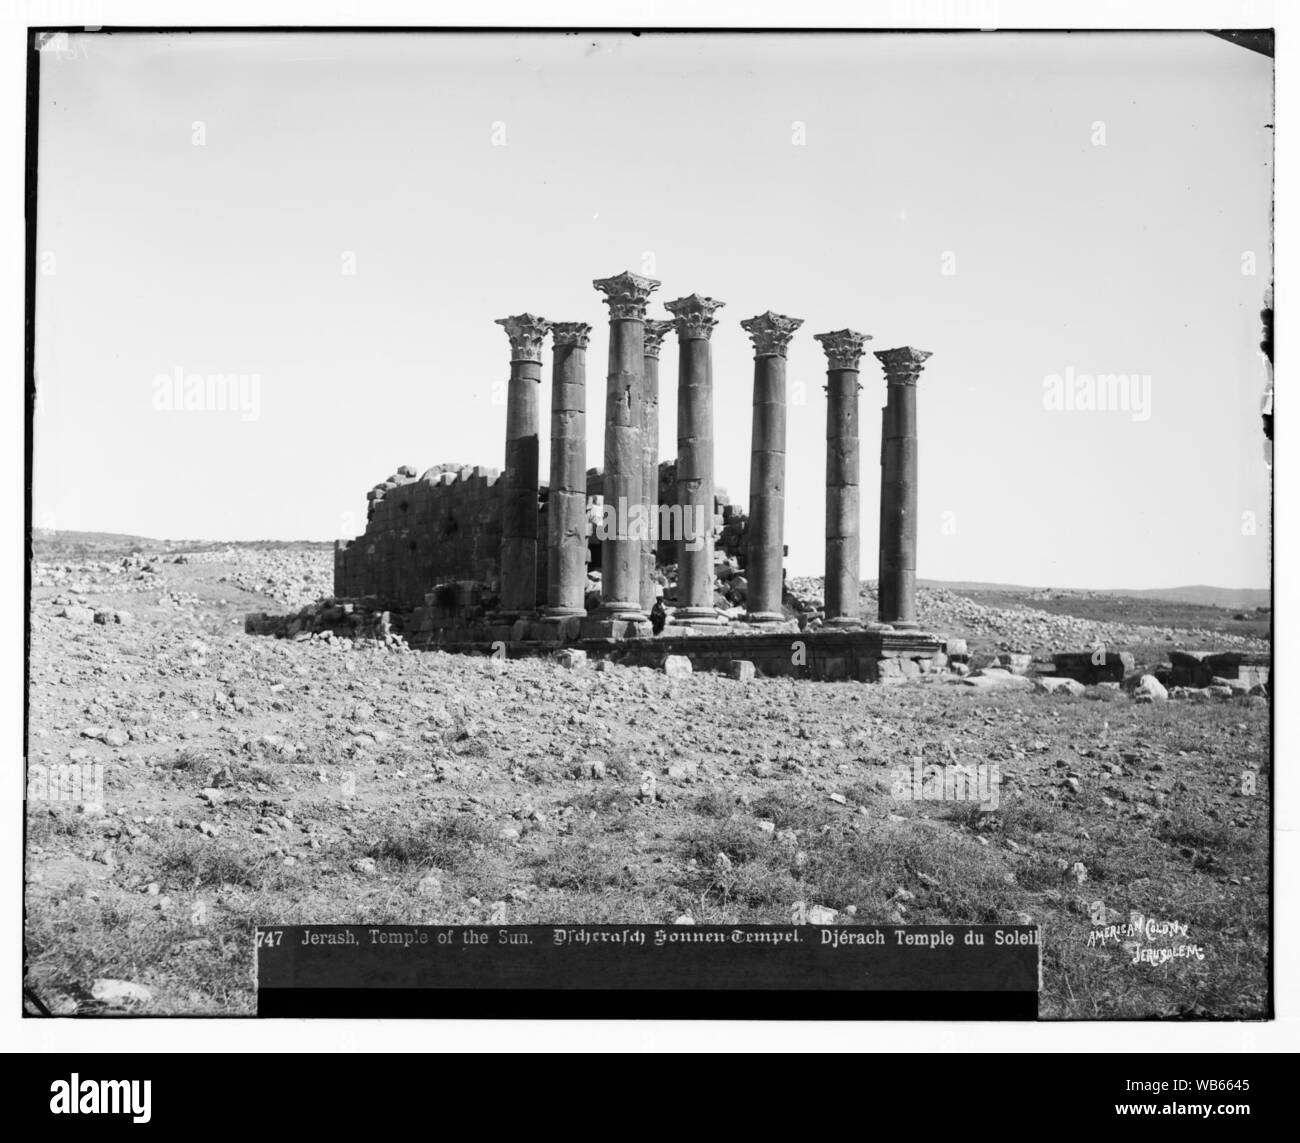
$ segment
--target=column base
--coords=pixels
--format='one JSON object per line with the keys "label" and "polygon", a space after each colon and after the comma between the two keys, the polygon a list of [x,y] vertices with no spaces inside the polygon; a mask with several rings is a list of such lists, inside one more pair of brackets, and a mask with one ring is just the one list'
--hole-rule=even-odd
{"label": "column base", "polygon": [[730,621],[712,608],[684,608],[678,607],[671,618],[671,623],[676,626],[728,626]]}
{"label": "column base", "polygon": [[579,622],[580,638],[585,639],[620,640],[638,638],[651,638],[652,628],[648,620],[632,621],[618,618],[604,619],[593,616]]}
{"label": "column base", "polygon": [[591,619],[602,621],[621,621],[637,623],[649,623],[648,617],[637,601],[604,601],[597,610],[590,615]]}
{"label": "column base", "polygon": [[902,631],[914,631],[920,629],[920,624],[916,621],[892,619],[894,620],[886,620],[882,618],[879,623],[895,630]]}
{"label": "column base", "polygon": [[829,618],[823,620],[823,626],[844,629],[859,629],[865,626],[864,621],[859,618],[847,616],[841,616],[837,617]]}
{"label": "column base", "polygon": [[530,625],[532,637],[543,642],[554,643],[561,643],[567,640],[580,638],[582,625],[585,620],[585,612],[568,612],[560,615],[545,614]]}
{"label": "column base", "polygon": [[581,619],[586,617],[587,613],[586,609],[581,607],[573,608],[555,606],[557,607],[547,607],[541,614],[540,618],[544,620],[557,619],[577,618]]}
{"label": "column base", "polygon": [[746,612],[742,619],[746,622],[758,624],[764,624],[784,622],[786,618],[783,613],[773,612]]}

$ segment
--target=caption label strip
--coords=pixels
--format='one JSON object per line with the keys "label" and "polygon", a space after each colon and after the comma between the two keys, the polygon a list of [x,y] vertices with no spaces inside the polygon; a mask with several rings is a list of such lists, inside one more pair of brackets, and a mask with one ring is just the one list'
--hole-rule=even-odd
{"label": "caption label strip", "polygon": [[[531,1016],[727,1018],[741,1010],[750,1018],[1035,1018],[1040,977],[1039,932],[1033,926],[832,926],[692,925],[353,926],[266,926],[255,933],[260,1016],[527,1017]],[[808,993],[841,993],[843,1011],[813,1012],[808,1009]],[[592,1012],[574,1011],[574,993],[596,997]],[[762,993],[763,1011],[744,1010],[738,1001]],[[485,1011],[485,994],[500,993],[504,1011]]]}

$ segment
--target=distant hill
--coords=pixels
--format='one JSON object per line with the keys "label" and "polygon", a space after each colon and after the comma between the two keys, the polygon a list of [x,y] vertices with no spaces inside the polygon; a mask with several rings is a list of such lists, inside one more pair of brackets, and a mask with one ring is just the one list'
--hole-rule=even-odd
{"label": "distant hill", "polygon": [[32,544],[34,558],[41,561],[76,560],[105,560],[123,557],[137,552],[146,555],[193,551],[221,550],[227,548],[251,549],[255,550],[285,548],[300,549],[332,549],[333,541],[291,541],[271,540],[249,541],[161,540],[127,534],[81,531],[57,531],[45,529],[33,529]]}
{"label": "distant hill", "polygon": [[[143,554],[217,550],[229,547],[244,549],[332,549],[334,541],[282,540],[241,541],[182,540],[159,540],[127,534],[99,532],[33,529],[33,549],[35,558],[43,561],[112,559],[138,552]],[[923,586],[946,589],[958,592],[1025,597],[1025,601],[1059,599],[1130,598],[1249,611],[1271,605],[1271,593],[1266,589],[1232,589],[1201,585],[1151,589],[1114,589],[1100,590],[1072,589],[966,581],[920,580]],[[874,579],[863,584],[874,586]]]}
{"label": "distant hill", "polygon": [[999,593],[1032,596],[1039,593],[1049,593],[1055,597],[1127,597],[1244,610],[1271,606],[1272,593],[1267,589],[1233,589],[1202,585],[1192,585],[1163,588],[1141,589],[1076,589],[989,583],[984,582],[919,580],[922,585],[962,592]]}

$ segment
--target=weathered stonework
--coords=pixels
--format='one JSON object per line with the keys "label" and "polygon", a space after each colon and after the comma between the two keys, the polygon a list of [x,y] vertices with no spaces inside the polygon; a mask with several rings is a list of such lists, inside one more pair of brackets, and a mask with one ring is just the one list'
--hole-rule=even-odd
{"label": "weathered stonework", "polygon": [[553,351],[550,485],[547,519],[548,579],[546,615],[553,618],[585,616],[587,542],[586,497],[586,397],[585,364],[591,329],[586,323],[572,322],[552,325]]}
{"label": "weathered stonework", "polygon": [[860,622],[859,592],[860,506],[859,362],[870,336],[847,329],[815,335],[827,355],[827,432],[825,544],[825,620],[828,625],[852,625]]}
{"label": "weathered stonework", "polygon": [[916,628],[917,465],[916,384],[929,352],[907,347],[874,352],[884,368],[887,381],[887,402],[882,413],[881,485],[879,547],[879,621],[901,630]]}
{"label": "weathered stonework", "polygon": [[642,499],[649,516],[650,526],[648,539],[642,546],[641,560],[642,564],[640,602],[643,611],[649,612],[657,598],[655,573],[658,538],[659,473],[659,366],[663,339],[675,324],[670,321],[647,319],[644,323],[644,389],[642,411],[643,492]]}
{"label": "weathered stonework", "polygon": [[751,338],[755,350],[750,480],[750,503],[747,548],[747,618],[757,622],[779,622],[784,618],[782,609],[786,443],[786,347],[803,320],[769,312],[740,322]]}
{"label": "weathered stonework", "polygon": [[724,624],[713,603],[714,546],[711,527],[714,503],[714,472],[711,334],[718,321],[712,316],[725,303],[695,294],[665,304],[665,308],[674,315],[679,347],[678,398],[677,503],[681,506],[683,519],[704,520],[703,535],[688,541],[683,537],[678,544],[678,571],[676,623],[691,626]]}
{"label": "weathered stonework", "polygon": [[502,618],[516,618],[535,611],[537,596],[540,393],[542,344],[551,324],[545,319],[526,313],[498,320],[510,338],[511,364],[507,403],[505,461],[503,480],[502,562],[500,611]]}
{"label": "weathered stonework", "polygon": [[374,597],[393,610],[420,606],[434,585],[449,580],[473,580],[483,583],[494,593],[499,590],[501,571],[503,489],[497,469],[451,465],[433,467],[417,478],[406,468],[372,490],[365,533],[352,541],[339,541],[335,547],[335,595],[340,598]]}
{"label": "weathered stonework", "polygon": [[[611,278],[595,280],[592,285],[604,294],[610,314],[609,368],[607,377],[605,436],[605,502],[621,513],[639,504],[643,489],[642,425],[644,420],[644,319],[650,295],[661,283],[626,271]],[[640,608],[643,540],[627,525],[602,542],[602,603],[595,619],[608,623],[646,623],[648,618]]]}
{"label": "weathered stonework", "polygon": [[[584,322],[553,323],[526,312],[499,320],[511,344],[504,472],[443,465],[419,477],[405,465],[372,491],[365,535],[336,546],[335,595],[410,631],[414,645],[473,651],[503,641],[515,651],[562,646],[591,654],[626,640],[629,654],[655,659],[665,641],[686,641],[703,663],[743,661],[759,674],[801,672],[789,653],[783,598],[787,348],[803,320],[768,311],[740,323],[752,340],[754,358],[749,517],[728,502],[714,480],[712,334],[722,302],[696,293],[667,303],[673,321],[646,320],[646,306],[659,282],[628,272],[594,282],[609,309],[610,331],[604,414],[604,471],[586,467],[586,356],[592,328]],[[947,664],[937,637],[901,630],[915,626],[915,382],[928,353],[906,347],[877,353],[887,375],[889,399],[882,414],[881,579],[881,623],[864,624],[859,615],[860,474],[859,363],[869,336],[847,329],[816,335],[827,356],[826,567],[824,615],[799,632],[819,654],[805,665],[812,677],[902,680]],[[659,462],[659,356],[669,328],[678,338],[677,457]],[[549,483],[540,481],[538,446],[542,346],[548,331],[553,337]],[[660,561],[677,565],[675,606],[646,619],[656,600]],[[742,604],[752,625],[721,631]],[[330,609],[310,618],[311,624],[341,621]],[[673,542],[655,542],[671,521]]]}

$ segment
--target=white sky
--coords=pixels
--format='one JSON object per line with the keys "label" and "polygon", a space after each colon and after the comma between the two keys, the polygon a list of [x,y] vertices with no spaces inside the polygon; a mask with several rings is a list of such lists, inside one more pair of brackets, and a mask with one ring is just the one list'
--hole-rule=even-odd
{"label": "white sky", "polygon": [[[714,339],[716,479],[742,505],[747,497],[752,351],[738,321],[769,308],[806,319],[791,348],[786,533],[792,574],[821,573],[825,451],[824,356],[812,334],[848,325],[873,335],[870,350],[908,344],[934,351],[920,384],[920,575],[1074,587],[1267,586],[1269,515],[1258,406],[1264,382],[1258,314],[1268,277],[1273,61],[1201,33],[911,36],[205,35],[73,36],[69,52],[42,60],[38,248],[52,272],[38,277],[34,524],[178,538],[332,538],[362,529],[366,490],[400,464],[502,463],[508,340],[493,319],[525,310],[597,327],[589,355],[589,465],[600,465],[607,312],[590,281],[628,269],[663,280],[657,303],[697,291],[726,301]],[[1149,374],[1152,415],[1045,410],[1043,378],[1064,372]],[[175,371],[259,376],[260,416],[155,410],[154,377]],[[862,370],[863,575],[875,576],[881,372],[869,354]],[[675,353],[670,336],[661,372],[664,457],[675,451]]]}

